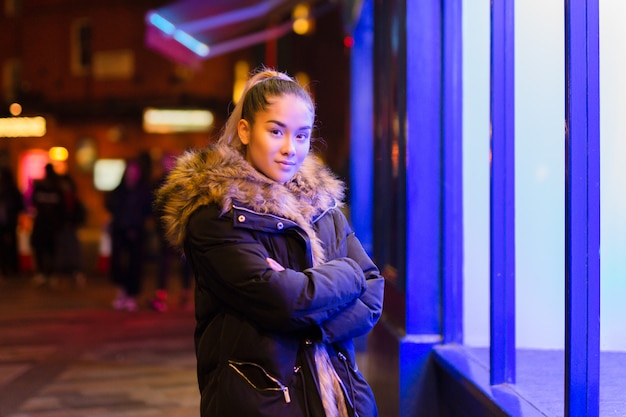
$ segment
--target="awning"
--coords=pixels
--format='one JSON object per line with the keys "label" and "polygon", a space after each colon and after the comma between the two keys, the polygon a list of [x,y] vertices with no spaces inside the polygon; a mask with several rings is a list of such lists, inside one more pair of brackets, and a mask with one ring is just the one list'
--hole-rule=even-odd
{"label": "awning", "polygon": [[[175,61],[186,65],[193,66],[206,59],[281,37],[294,30],[294,23],[299,19],[312,19],[341,2],[337,0],[316,0],[305,2],[298,0],[179,0],[163,7],[149,11],[146,15],[146,45]],[[294,10],[308,10],[304,16],[294,16]],[[296,9],[301,4],[309,7]]]}

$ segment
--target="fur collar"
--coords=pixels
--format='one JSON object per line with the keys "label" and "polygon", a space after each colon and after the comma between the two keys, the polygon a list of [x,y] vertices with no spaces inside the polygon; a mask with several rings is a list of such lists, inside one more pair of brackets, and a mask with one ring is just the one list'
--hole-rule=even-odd
{"label": "fur collar", "polygon": [[161,214],[167,238],[173,246],[182,249],[187,223],[192,213],[202,205],[217,204],[224,214],[231,209],[234,203],[243,205],[259,213],[277,215],[291,220],[298,224],[310,237],[315,265],[324,262],[325,258],[323,248],[312,227],[315,217],[336,204],[341,205],[344,197],[344,184],[334,176],[322,162],[311,153],[305,160],[297,174],[286,184],[279,184],[260,173],[249,164],[238,151],[226,145],[214,144],[204,149],[188,151],[180,157],[164,184],[156,193],[156,204]]}

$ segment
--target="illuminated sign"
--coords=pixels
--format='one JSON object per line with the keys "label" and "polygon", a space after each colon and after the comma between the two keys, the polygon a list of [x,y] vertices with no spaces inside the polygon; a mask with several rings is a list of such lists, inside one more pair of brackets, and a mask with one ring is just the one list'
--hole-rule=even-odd
{"label": "illuminated sign", "polygon": [[196,132],[208,131],[214,120],[213,114],[207,110],[186,110],[164,109],[147,108],[144,112],[143,117],[143,127],[145,132],[152,133]]}
{"label": "illuminated sign", "polygon": [[46,133],[46,121],[44,117],[39,116],[35,117],[18,117],[0,118],[0,137],[43,137]]}
{"label": "illuminated sign", "polygon": [[116,188],[120,183],[123,177],[126,166],[126,161],[123,159],[100,159],[94,162],[94,185],[97,190],[104,191],[110,191]]}

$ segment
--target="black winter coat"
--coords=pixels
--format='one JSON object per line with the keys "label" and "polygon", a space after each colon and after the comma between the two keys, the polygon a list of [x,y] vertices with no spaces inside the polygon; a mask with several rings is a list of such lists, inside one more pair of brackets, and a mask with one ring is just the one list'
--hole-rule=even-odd
{"label": "black winter coat", "polygon": [[[184,250],[196,277],[196,329],[195,338],[202,417],[279,416],[325,416],[318,392],[313,353],[313,345],[323,343],[340,378],[351,416],[369,417],[377,415],[373,394],[357,367],[352,338],[368,333],[379,319],[382,309],[384,280],[352,231],[338,204],[343,197],[343,185],[311,154],[293,179],[284,185],[276,183],[254,170],[237,152],[226,146],[216,145],[202,151],[190,152],[181,158],[157,196],[167,234],[173,244]],[[268,266],[266,258],[272,258],[286,268],[277,272]]]}

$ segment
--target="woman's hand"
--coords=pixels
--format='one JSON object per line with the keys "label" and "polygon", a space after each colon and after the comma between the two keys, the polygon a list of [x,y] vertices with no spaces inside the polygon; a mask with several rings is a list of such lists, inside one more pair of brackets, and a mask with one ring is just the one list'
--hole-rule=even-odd
{"label": "woman's hand", "polygon": [[273,270],[277,272],[284,271],[285,269],[284,267],[275,260],[269,257],[265,259],[269,267]]}

